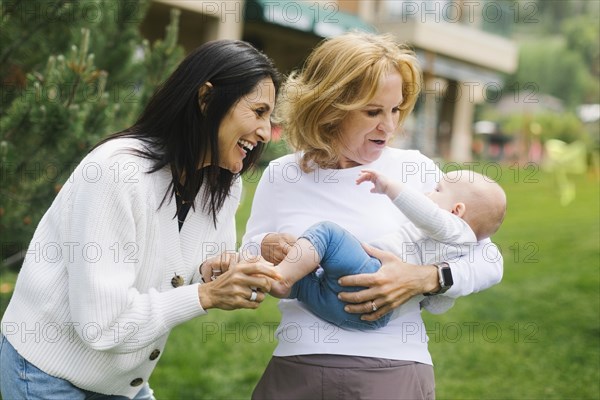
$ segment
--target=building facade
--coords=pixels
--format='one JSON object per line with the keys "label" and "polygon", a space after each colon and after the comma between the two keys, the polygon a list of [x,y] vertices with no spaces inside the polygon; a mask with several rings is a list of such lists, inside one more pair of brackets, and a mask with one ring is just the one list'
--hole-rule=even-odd
{"label": "building facade", "polygon": [[305,58],[320,40],[352,30],[363,30],[382,33],[391,33],[414,48],[422,65],[424,78],[421,98],[412,117],[397,136],[396,146],[416,148],[431,157],[438,157],[455,161],[468,161],[471,157],[474,115],[476,105],[489,99],[490,93],[501,93],[504,74],[510,74],[516,69],[518,58],[517,47],[508,37],[514,19],[518,17],[518,2],[512,9],[501,2],[490,0],[426,0],[416,1],[394,0],[193,0],[153,0],[141,29],[150,40],[162,37],[172,7],[181,9],[180,28],[180,43],[188,51],[207,41],[217,39],[242,39],[250,42],[270,56],[284,74],[301,66]]}

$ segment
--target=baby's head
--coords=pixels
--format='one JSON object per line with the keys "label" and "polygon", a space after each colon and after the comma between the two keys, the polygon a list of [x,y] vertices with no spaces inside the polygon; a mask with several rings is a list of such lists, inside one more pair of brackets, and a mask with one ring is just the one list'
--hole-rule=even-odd
{"label": "baby's head", "polygon": [[442,208],[462,218],[474,231],[478,240],[489,237],[497,231],[503,221],[506,210],[506,196],[502,188],[490,178],[469,170],[459,170],[444,174],[436,189],[427,196]]}

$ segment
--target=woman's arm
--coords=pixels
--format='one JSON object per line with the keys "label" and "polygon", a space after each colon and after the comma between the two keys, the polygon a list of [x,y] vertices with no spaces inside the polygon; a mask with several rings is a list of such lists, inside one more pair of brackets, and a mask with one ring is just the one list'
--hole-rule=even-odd
{"label": "woman's arm", "polygon": [[[139,350],[155,341],[179,323],[205,313],[199,302],[197,285],[190,285],[162,292],[151,286],[147,290],[141,291],[136,284],[150,259],[160,257],[160,249],[150,249],[148,238],[156,221],[154,210],[146,195],[150,179],[140,173],[135,180],[114,179],[110,169],[114,165],[125,165],[136,161],[124,156],[112,157],[104,152],[99,155],[111,157],[105,160],[98,157],[89,159],[88,163],[93,163],[97,166],[99,179],[90,180],[77,169],[74,174],[72,201],[69,217],[67,241],[82,243],[97,250],[93,258],[77,251],[67,264],[69,286],[68,296],[71,318],[75,327],[95,326],[95,340],[87,340],[83,331],[82,338],[93,350],[123,353]],[[131,246],[135,249],[135,256],[126,258],[113,251],[114,247],[122,249]]]}
{"label": "woman's arm", "polygon": [[503,258],[497,246],[489,239],[480,240],[475,246],[470,247],[468,254],[463,256],[456,260],[449,263],[453,275],[454,285],[443,295],[449,297],[456,298],[484,290],[499,283],[502,279],[503,273]]}
{"label": "woman's arm", "polygon": [[452,287],[442,295],[430,296],[423,300],[420,304],[428,311],[434,314],[440,314],[445,312],[452,308],[457,297],[463,296],[486,289],[500,282],[503,274],[503,259],[496,245],[487,238],[474,246],[468,247],[469,251],[468,253],[449,263],[452,272],[454,283]]}
{"label": "woman's arm", "polygon": [[[148,203],[148,179],[140,173],[139,182],[126,182],[122,179],[115,181],[110,169],[115,164],[115,160],[96,162],[100,172],[98,180],[80,179],[74,183],[71,217],[67,223],[71,227],[65,241],[89,247],[97,252],[86,252],[76,251],[68,261],[68,294],[71,318],[76,331],[91,349],[116,353],[126,353],[138,350],[154,342],[176,325],[206,313],[207,308],[256,308],[258,302],[249,302],[252,286],[267,291],[271,288],[268,279],[253,274],[273,275],[273,269],[254,264],[240,265],[221,282],[208,284],[203,288],[199,284],[185,285],[175,288],[171,287],[165,277],[167,287],[161,288],[155,279],[161,275],[160,271],[147,271],[148,266],[161,267],[152,264],[162,253],[170,251],[168,242],[157,247],[155,242],[149,241],[149,237],[154,237],[157,219],[154,204]],[[117,247],[135,246],[136,252],[134,257],[118,257],[113,250]],[[147,290],[140,289],[140,279],[152,279]],[[92,325],[94,329],[93,341],[85,337],[86,331]],[[132,161],[128,158],[120,161]]]}
{"label": "woman's arm", "polygon": [[[364,319],[370,321],[375,320],[403,304],[415,295],[438,291],[439,287],[437,268],[432,265],[423,266],[406,263],[391,253],[380,250],[367,245],[363,245],[369,254],[381,260],[382,268],[374,274],[362,274],[343,277],[340,281],[341,286],[363,286],[369,288],[358,292],[344,292],[339,295],[341,300],[350,303],[346,308],[349,313],[365,313]],[[455,298],[484,290],[500,282],[503,274],[503,260],[496,246],[489,239],[479,242],[468,255],[461,257],[450,265],[452,272],[454,284],[443,296]],[[372,312],[372,301],[377,305],[377,312]]]}

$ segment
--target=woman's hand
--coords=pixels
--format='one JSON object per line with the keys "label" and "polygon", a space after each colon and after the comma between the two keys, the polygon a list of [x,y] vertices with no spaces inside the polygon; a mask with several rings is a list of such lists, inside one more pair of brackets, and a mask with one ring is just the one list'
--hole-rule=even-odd
{"label": "woman's hand", "polygon": [[215,279],[222,274],[228,271],[231,266],[235,265],[238,261],[238,252],[225,252],[213,257],[206,260],[201,264],[200,269],[200,273],[204,282],[210,282]]}
{"label": "woman's hand", "polygon": [[283,233],[272,233],[265,236],[261,244],[261,253],[265,260],[276,265],[282,261],[296,241],[298,239],[291,234]]}
{"label": "woman's hand", "polygon": [[382,267],[376,273],[351,275],[340,278],[340,285],[345,286],[362,286],[368,288],[357,292],[341,292],[338,297],[343,301],[350,303],[345,308],[346,312],[366,314],[360,318],[367,321],[374,321],[406,302],[415,295],[436,291],[439,287],[438,275],[437,270],[434,266],[425,266],[406,263],[391,253],[380,250],[363,243],[364,250],[372,256],[378,258],[382,263]]}
{"label": "woman's hand", "polygon": [[200,285],[198,291],[200,303],[205,310],[213,308],[217,308],[225,310],[230,310],[242,308],[248,308],[253,309],[257,308],[271,289],[271,279],[281,280],[280,276],[271,265],[262,260],[257,258],[257,259],[229,265],[227,271],[222,273],[218,278]]}

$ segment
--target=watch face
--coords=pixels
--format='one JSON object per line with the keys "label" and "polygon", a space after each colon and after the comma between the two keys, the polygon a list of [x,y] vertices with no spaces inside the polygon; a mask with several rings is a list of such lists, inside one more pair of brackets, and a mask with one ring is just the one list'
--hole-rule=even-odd
{"label": "watch face", "polygon": [[453,279],[451,269],[448,267],[442,267],[440,270],[444,283],[443,287],[451,287],[453,284]]}

